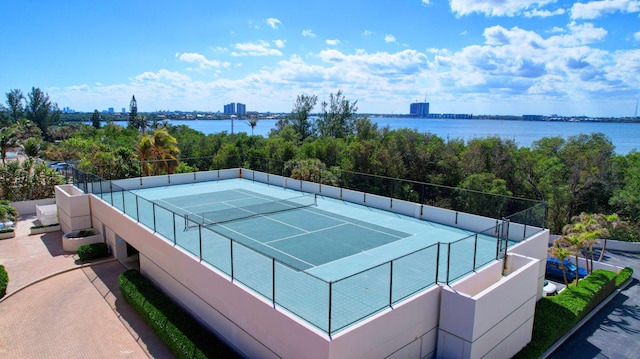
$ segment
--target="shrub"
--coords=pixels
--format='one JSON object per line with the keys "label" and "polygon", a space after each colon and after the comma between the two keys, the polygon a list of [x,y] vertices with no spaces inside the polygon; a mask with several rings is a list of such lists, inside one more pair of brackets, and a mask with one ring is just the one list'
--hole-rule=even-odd
{"label": "shrub", "polygon": [[8,279],[9,281],[8,274],[3,265],[0,265],[0,298],[4,297],[6,293],[6,289],[8,285]]}
{"label": "shrub", "polygon": [[77,248],[77,253],[81,261],[85,261],[98,258],[105,257],[108,255],[108,248],[106,244],[101,242],[102,243],[97,243],[82,245]]}
{"label": "shrub", "polygon": [[31,229],[36,229],[52,227],[57,226],[60,224],[58,223],[54,223],[56,224],[40,225],[36,225],[29,228]]}
{"label": "shrub", "polygon": [[629,279],[633,274],[633,269],[630,267],[626,267],[620,271],[616,277],[616,287],[619,287]]}
{"label": "shrub", "polygon": [[571,285],[555,297],[543,297],[536,305],[532,341],[515,356],[515,358],[539,358],[553,343],[558,340],[608,296],[619,286],[617,277],[629,277],[634,271],[630,268],[626,268],[617,275],[613,272],[599,269],[594,271],[584,279],[579,282],[579,286]]}
{"label": "shrub", "polygon": [[95,235],[96,233],[94,230],[90,229],[86,230],[80,230],[78,233],[78,237],[87,237]]}
{"label": "shrub", "polygon": [[7,228],[3,229],[0,229],[0,233],[7,233],[14,232],[14,228]]}
{"label": "shrub", "polygon": [[215,357],[236,358],[238,355],[170,299],[145,278],[136,270],[127,270],[119,276],[119,287],[123,296],[134,308],[152,327],[157,334],[178,358],[211,358]]}

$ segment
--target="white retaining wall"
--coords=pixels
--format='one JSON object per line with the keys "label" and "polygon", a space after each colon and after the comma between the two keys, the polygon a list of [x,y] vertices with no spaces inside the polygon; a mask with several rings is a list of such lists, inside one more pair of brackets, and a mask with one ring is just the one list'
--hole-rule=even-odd
{"label": "white retaining wall", "polygon": [[[501,262],[492,263],[474,274],[442,289],[440,320],[440,327],[438,339],[438,358],[508,358],[514,355],[531,340],[537,291],[531,284],[537,281],[538,266],[539,260],[520,256],[513,254],[510,259],[510,274],[504,277],[497,275],[501,270]],[[471,283],[478,281],[484,284]]]}
{"label": "white retaining wall", "polygon": [[36,206],[41,206],[55,204],[55,198],[50,198],[48,199],[42,199],[38,200],[24,201],[12,202],[11,205],[16,208],[19,214],[22,215],[35,214],[37,213]]}
{"label": "white retaining wall", "polygon": [[64,233],[93,227],[92,226],[91,217],[91,211],[89,205],[89,195],[85,194],[73,185],[68,184],[55,187],[55,193],[56,197],[55,201],[58,207],[58,219],[60,223],[61,229]]}

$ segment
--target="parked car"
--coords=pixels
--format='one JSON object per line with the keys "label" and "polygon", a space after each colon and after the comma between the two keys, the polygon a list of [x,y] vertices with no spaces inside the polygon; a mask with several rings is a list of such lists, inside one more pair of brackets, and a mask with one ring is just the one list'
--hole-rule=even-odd
{"label": "parked car", "polygon": [[[576,279],[576,275],[580,278],[584,278],[587,274],[586,269],[584,268],[577,268],[570,260],[566,259],[563,262],[567,280],[571,282]],[[564,279],[562,269],[560,265],[560,261],[556,258],[548,258],[546,265],[546,276],[559,279]]]}
{"label": "parked car", "polygon": [[70,165],[67,163],[63,162],[59,162],[59,163],[52,164],[50,167],[55,170],[61,172],[65,172],[69,170],[70,169]]}
{"label": "parked car", "polygon": [[543,292],[545,296],[553,296],[557,294],[557,286],[553,283],[545,279],[544,281]]}

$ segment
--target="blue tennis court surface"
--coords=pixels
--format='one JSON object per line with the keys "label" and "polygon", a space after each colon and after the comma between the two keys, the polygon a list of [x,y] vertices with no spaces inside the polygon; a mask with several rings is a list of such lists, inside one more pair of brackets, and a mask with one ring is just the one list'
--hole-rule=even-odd
{"label": "blue tennis court surface", "polygon": [[[337,200],[294,191],[242,179],[230,180],[136,190],[136,194],[186,218],[182,224],[175,221],[166,221],[166,233],[175,231],[180,245],[188,249],[198,242],[198,226],[202,225],[219,235],[232,240],[300,271],[304,271],[327,281],[337,280],[411,253],[439,242],[452,242],[474,234],[472,232]],[[495,257],[496,243],[495,237],[479,234],[477,244],[469,249],[469,255],[483,255],[489,258]],[[213,258],[220,252],[228,251],[224,243],[204,236],[201,249],[202,257]]]}

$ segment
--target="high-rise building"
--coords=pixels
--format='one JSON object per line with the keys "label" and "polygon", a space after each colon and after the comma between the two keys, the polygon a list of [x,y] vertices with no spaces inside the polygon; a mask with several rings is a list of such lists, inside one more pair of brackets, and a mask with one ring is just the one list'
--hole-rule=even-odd
{"label": "high-rise building", "polygon": [[246,105],[241,103],[237,103],[237,109],[236,113],[240,115],[245,114],[246,114]]}
{"label": "high-rise building", "polygon": [[235,114],[236,112],[236,104],[232,102],[226,105],[224,105],[224,114]]}
{"label": "high-rise building", "polygon": [[411,103],[410,106],[410,114],[411,116],[427,118],[429,114],[429,104],[428,102],[424,102],[422,103]]}

